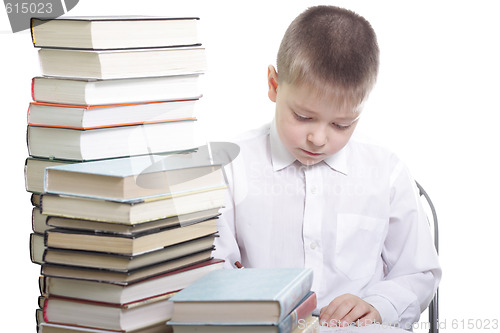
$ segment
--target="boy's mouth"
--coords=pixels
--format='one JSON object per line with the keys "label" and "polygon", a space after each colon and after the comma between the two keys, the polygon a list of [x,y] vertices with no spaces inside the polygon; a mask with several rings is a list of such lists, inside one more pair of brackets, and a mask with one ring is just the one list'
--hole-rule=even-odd
{"label": "boy's mouth", "polygon": [[301,149],[303,152],[310,156],[315,156],[315,157],[323,155],[322,153],[316,153],[312,152],[302,149]]}

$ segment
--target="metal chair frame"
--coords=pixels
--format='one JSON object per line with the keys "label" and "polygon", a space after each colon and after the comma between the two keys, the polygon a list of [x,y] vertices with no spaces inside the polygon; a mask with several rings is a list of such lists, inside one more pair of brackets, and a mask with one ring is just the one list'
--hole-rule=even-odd
{"label": "metal chair frame", "polygon": [[[425,199],[432,213],[432,221],[428,221],[433,229],[434,237],[434,244],[437,252],[439,253],[438,221],[437,214],[434,206],[428,194],[418,182],[416,182],[420,197]],[[437,290],[428,308],[429,322],[429,333],[439,333],[439,290]]]}

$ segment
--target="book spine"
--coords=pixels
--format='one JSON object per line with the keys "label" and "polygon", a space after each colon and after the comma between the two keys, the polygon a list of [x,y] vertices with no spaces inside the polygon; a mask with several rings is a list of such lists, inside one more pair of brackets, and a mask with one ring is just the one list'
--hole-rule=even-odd
{"label": "book spine", "polygon": [[33,18],[30,18],[30,29],[32,40],[33,46],[36,47],[36,42],[34,30],[34,24],[35,26],[34,22],[35,18],[31,17]]}
{"label": "book spine", "polygon": [[36,98],[35,100],[35,79],[33,76],[31,86],[31,94],[32,98],[35,102]]}
{"label": "book spine", "polygon": [[44,322],[49,322],[49,320],[47,314],[47,309],[49,301],[49,300],[47,297],[44,302],[43,311],[43,318]]}
{"label": "book spine", "polygon": [[40,275],[39,278],[39,290],[41,295],[47,294],[47,287],[48,285],[47,278],[49,278],[43,275]]}
{"label": "book spine", "polygon": [[311,291],[304,298],[294,310],[288,315],[279,323],[278,328],[279,332],[290,332],[298,326],[300,321],[303,320],[313,312],[317,305],[317,297],[315,293]]}
{"label": "book spine", "polygon": [[279,319],[280,321],[295,308],[307,293],[309,292],[312,285],[313,275],[312,269],[305,269],[297,278],[293,280],[287,288],[285,288],[283,292],[276,297],[277,301],[279,301],[281,310]]}

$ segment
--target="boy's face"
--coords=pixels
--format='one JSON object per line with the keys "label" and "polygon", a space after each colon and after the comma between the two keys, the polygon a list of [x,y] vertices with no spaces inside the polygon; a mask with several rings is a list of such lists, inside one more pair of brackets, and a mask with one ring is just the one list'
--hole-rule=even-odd
{"label": "boy's face", "polygon": [[307,85],[292,85],[282,82],[276,90],[270,80],[269,96],[272,101],[276,103],[276,124],[278,133],[283,144],[292,155],[304,165],[313,165],[338,152],[345,146],[351,137],[357,124],[359,113],[353,111],[357,106],[340,108],[336,100],[327,94],[322,96],[315,93],[314,88]]}

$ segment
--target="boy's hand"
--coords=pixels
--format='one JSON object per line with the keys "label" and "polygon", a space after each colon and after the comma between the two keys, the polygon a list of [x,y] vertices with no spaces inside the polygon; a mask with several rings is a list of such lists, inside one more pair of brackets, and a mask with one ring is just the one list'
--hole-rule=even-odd
{"label": "boy's hand", "polygon": [[320,324],[323,326],[348,326],[354,323],[357,326],[364,326],[368,324],[381,323],[381,318],[379,312],[371,305],[355,295],[349,294],[345,294],[334,299],[329,305],[322,308],[320,312]]}

